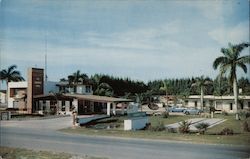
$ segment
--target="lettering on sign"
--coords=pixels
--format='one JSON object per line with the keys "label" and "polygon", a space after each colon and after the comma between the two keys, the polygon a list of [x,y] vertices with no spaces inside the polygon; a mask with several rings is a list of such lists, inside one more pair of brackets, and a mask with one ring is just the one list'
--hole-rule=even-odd
{"label": "lettering on sign", "polygon": [[42,84],[42,82],[40,81],[35,81],[34,84]]}

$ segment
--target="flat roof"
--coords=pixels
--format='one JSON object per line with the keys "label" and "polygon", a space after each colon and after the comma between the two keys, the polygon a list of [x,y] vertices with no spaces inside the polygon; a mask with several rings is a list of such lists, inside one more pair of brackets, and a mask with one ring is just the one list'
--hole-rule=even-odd
{"label": "flat roof", "polygon": [[92,95],[88,95],[72,94],[63,94],[66,96],[72,97],[80,99],[88,100],[92,101],[107,102],[131,102],[134,100],[121,98],[110,97],[104,96]]}
{"label": "flat roof", "polygon": [[33,96],[34,99],[41,100],[52,100],[50,99],[57,100],[55,99],[62,100],[73,100],[73,97],[62,95],[58,94],[58,95],[47,94],[49,95],[37,95]]}
{"label": "flat roof", "polygon": [[[234,96],[216,96],[210,95],[206,95],[205,94],[204,99],[211,99],[226,100],[233,100],[234,98]],[[192,95],[187,98],[189,99],[200,99],[200,95]],[[241,99],[250,99],[250,96],[239,95],[238,98]]]}

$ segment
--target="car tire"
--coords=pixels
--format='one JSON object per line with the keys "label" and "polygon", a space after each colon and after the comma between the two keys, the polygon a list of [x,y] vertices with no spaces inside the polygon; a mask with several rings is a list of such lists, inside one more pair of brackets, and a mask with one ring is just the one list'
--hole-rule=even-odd
{"label": "car tire", "polygon": [[186,116],[187,115],[191,114],[189,112],[185,112]]}

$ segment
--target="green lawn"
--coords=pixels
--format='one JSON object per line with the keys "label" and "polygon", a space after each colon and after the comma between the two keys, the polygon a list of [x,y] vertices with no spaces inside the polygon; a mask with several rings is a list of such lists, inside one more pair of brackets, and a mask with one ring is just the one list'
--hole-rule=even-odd
{"label": "green lawn", "polygon": [[[94,129],[82,127],[63,129],[59,130],[68,133],[73,133],[89,135],[106,136],[124,137],[135,138],[153,139],[166,140],[173,140],[190,142],[199,143],[225,144],[242,145],[250,145],[250,132],[243,132],[242,125],[243,121],[247,119],[237,121],[235,120],[233,115],[225,116],[216,114],[214,118],[223,118],[228,120],[221,124],[209,129],[204,135],[200,135],[195,133],[189,134],[172,133],[165,131],[153,131],[149,130],[131,131],[123,131],[123,121],[124,117],[116,119],[119,119],[114,123],[120,125],[120,127],[113,129]],[[169,118],[164,118],[161,116],[153,116],[149,117],[152,126],[156,126],[163,122],[164,125],[169,124],[175,123],[187,119],[199,117],[200,116],[178,116],[169,116]],[[233,130],[235,134],[233,135],[216,135],[224,128],[229,128]],[[250,123],[250,118],[246,120]]]}
{"label": "green lawn", "polygon": [[65,153],[59,153],[44,151],[38,151],[23,149],[18,148],[0,147],[0,158],[7,159],[70,159],[74,157],[74,158],[81,159],[105,159],[103,158],[92,157],[86,156],[77,156]]}

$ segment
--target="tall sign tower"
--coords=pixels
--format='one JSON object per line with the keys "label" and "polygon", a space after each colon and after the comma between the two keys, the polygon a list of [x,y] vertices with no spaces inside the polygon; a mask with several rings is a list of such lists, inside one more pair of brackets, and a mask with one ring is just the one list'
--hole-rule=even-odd
{"label": "tall sign tower", "polygon": [[34,113],[33,110],[34,110],[33,105],[34,105],[33,101],[33,97],[36,95],[43,95],[44,93],[44,69],[36,68],[29,68],[28,71],[28,82],[27,99],[27,109],[28,113]]}

